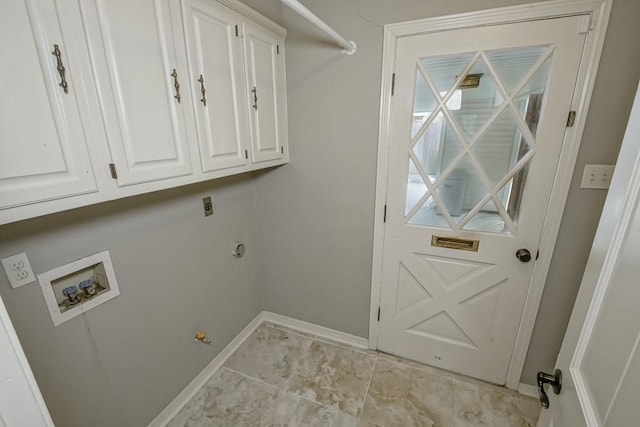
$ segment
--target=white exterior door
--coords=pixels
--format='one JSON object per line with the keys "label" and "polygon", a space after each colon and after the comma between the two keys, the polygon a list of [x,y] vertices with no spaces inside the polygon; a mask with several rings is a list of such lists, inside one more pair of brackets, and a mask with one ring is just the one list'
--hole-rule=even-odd
{"label": "white exterior door", "polygon": [[86,145],[86,138],[81,123],[77,99],[78,95],[74,79],[74,63],[70,60],[62,35],[54,2],[50,0],[37,1],[13,0],[3,0],[0,4],[0,38],[5,41],[0,59],[0,91],[3,99],[0,107],[0,209],[96,191],[96,185]]}
{"label": "white exterior door", "polygon": [[249,21],[244,21],[243,26],[243,34],[247,77],[246,82],[248,94],[250,115],[251,148],[252,160],[255,163],[283,158],[283,150],[286,143],[286,113],[285,104],[286,100],[284,59],[280,52],[284,48],[283,41],[281,37]]}
{"label": "white exterior door", "polygon": [[181,31],[181,21],[172,22],[170,12],[171,1],[165,0],[141,1],[115,0],[87,0],[81,4],[92,62],[112,157],[117,168],[118,185],[127,185],[192,174],[190,154],[185,125],[184,106],[190,104],[186,64],[178,64],[176,48],[172,31]]}
{"label": "white exterior door", "polygon": [[582,16],[438,32],[397,39],[394,92],[391,109],[389,169],[378,344],[380,350],[504,385],[536,258],[538,246],[554,181],[585,37],[581,32]]}
{"label": "white exterior door", "polygon": [[603,212],[570,322],[556,365],[563,373],[562,388],[558,396],[547,388],[551,408],[543,412],[538,425],[542,427],[586,427],[638,426],[640,417],[640,313],[638,309],[640,266],[637,259],[640,252],[640,212],[637,207],[640,200],[640,90],[638,91]]}
{"label": "white exterior door", "polygon": [[242,42],[239,36],[241,16],[229,9],[215,2],[200,0],[183,0],[184,25],[187,30],[191,85],[193,93],[192,98],[196,112],[199,145],[203,171],[205,172],[246,165],[248,161],[248,154],[245,150],[245,145],[249,139],[248,123],[242,51]]}

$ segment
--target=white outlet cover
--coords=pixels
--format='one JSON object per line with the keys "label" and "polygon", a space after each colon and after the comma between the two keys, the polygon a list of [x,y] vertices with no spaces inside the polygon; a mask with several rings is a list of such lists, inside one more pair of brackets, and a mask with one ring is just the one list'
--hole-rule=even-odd
{"label": "white outlet cover", "polygon": [[34,282],[36,279],[25,252],[2,259],[1,261],[7,277],[12,288],[16,288]]}
{"label": "white outlet cover", "polygon": [[608,189],[611,181],[612,176],[614,171],[615,165],[597,164],[587,164],[584,168],[583,175],[580,188],[587,189]]}

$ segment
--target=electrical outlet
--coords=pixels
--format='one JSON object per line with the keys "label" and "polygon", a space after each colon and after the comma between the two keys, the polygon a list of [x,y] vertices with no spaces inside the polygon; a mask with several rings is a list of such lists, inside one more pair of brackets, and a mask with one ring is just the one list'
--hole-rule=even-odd
{"label": "electrical outlet", "polygon": [[581,183],[581,188],[588,189],[608,189],[614,169],[614,165],[585,165],[585,166]]}
{"label": "electrical outlet", "polygon": [[2,259],[1,261],[12,288],[16,288],[32,282],[36,280],[35,276],[28,260],[26,253],[25,252]]}

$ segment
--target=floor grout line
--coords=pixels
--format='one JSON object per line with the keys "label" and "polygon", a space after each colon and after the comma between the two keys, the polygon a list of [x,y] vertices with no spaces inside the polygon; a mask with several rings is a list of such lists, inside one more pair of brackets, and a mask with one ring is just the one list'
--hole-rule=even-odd
{"label": "floor grout line", "polygon": [[248,379],[253,380],[264,385],[266,385],[277,390],[281,390],[280,389],[279,387],[268,383],[260,379],[256,378],[244,373],[228,367],[227,366],[223,366],[219,369],[226,369],[230,371],[240,375]]}
{"label": "floor grout line", "polygon": [[364,410],[364,408],[369,392],[371,385],[377,366],[379,360],[379,356],[376,356],[376,358],[371,375],[368,382],[364,395],[361,408],[359,413],[358,416],[359,419],[362,419],[362,415]]}

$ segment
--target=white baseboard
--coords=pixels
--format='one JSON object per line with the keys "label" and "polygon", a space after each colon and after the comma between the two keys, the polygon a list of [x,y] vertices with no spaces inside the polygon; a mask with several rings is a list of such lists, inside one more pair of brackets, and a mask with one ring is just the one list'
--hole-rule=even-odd
{"label": "white baseboard", "polygon": [[367,339],[292,318],[263,310],[196,376],[192,382],[183,389],[175,399],[168,404],[147,427],[165,427],[197,392],[253,332],[264,322],[268,322],[322,338],[362,349],[368,349]]}
{"label": "white baseboard", "polygon": [[263,321],[261,312],[213,359],[186,387],[182,390],[147,427],[164,427],[174,418],[183,407],[212,376]]}
{"label": "white baseboard", "polygon": [[278,314],[264,311],[260,314],[263,316],[263,321],[269,322],[296,330],[305,333],[329,340],[361,349],[368,349],[368,339],[360,337],[314,324]]}
{"label": "white baseboard", "polygon": [[531,397],[538,398],[538,391],[536,386],[522,383],[520,383],[517,390],[520,394]]}

